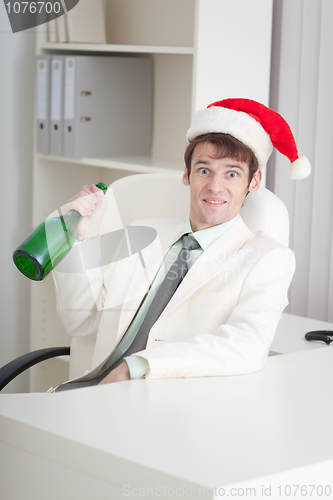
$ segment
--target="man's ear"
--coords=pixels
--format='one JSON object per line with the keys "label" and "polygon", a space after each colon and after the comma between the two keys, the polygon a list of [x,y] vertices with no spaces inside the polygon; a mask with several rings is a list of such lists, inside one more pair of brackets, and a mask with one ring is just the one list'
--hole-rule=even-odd
{"label": "man's ear", "polygon": [[261,182],[262,178],[262,173],[261,169],[257,168],[259,169],[255,172],[248,188],[248,191],[252,193],[255,193],[260,187]]}
{"label": "man's ear", "polygon": [[186,166],[184,172],[182,179],[182,181],[185,186],[189,186],[190,182],[189,184],[188,171]]}

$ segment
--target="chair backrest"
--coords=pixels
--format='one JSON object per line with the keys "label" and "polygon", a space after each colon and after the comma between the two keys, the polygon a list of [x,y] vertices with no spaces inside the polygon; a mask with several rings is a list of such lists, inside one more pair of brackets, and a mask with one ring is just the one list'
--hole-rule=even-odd
{"label": "chair backrest", "polygon": [[[111,185],[106,196],[109,202],[108,210],[104,218],[105,222],[102,227],[102,232],[109,232],[108,222],[114,215],[114,210],[118,210],[123,226],[127,225],[137,219],[150,218],[184,218],[189,214],[190,198],[190,188],[184,186],[181,180],[182,174],[139,174],[127,176],[116,181]],[[289,239],[289,219],[287,209],[281,200],[273,193],[265,188],[260,188],[258,192],[248,195],[241,210],[241,215],[245,223],[252,231],[261,230],[266,232],[279,242],[287,246]]]}
{"label": "chair backrest", "polygon": [[284,204],[276,195],[266,188],[261,187],[256,193],[250,193],[247,197],[241,210],[240,213],[245,223],[251,231],[255,231],[259,230],[264,231],[280,243],[286,246],[289,244],[289,215],[286,207]]}
{"label": "chair backrest", "polygon": [[[112,183],[106,195],[108,203],[108,208],[103,221],[106,225],[111,217],[115,215],[115,210],[117,210],[124,226],[128,225],[135,220],[149,218],[185,218],[189,212],[190,200],[190,193],[187,187],[184,186],[181,180],[181,174],[139,174],[127,176]],[[106,226],[102,225],[102,232],[104,232]]]}

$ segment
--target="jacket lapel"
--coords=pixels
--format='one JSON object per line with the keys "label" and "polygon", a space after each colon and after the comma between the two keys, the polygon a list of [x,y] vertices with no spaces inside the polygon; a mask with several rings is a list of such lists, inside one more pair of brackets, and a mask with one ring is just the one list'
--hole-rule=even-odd
{"label": "jacket lapel", "polygon": [[[143,251],[140,257],[137,255],[137,272],[132,273],[128,288],[128,291],[121,311],[127,314],[123,314],[123,321],[119,322],[118,337],[119,339],[128,327],[143,298],[148,291],[174,241],[181,232],[185,224],[185,220],[176,219],[172,220],[168,219],[164,221],[152,219],[145,221],[145,225],[155,228],[157,231],[157,236],[155,240],[146,251]],[[131,303],[131,310],[128,312],[128,303]]]}
{"label": "jacket lapel", "polygon": [[224,270],[228,265],[229,259],[234,256],[237,251],[246,243],[252,233],[240,218],[231,228],[208,247],[196,261],[191,268],[176,292],[163,312],[161,317],[171,312],[192,294],[206,283]]}

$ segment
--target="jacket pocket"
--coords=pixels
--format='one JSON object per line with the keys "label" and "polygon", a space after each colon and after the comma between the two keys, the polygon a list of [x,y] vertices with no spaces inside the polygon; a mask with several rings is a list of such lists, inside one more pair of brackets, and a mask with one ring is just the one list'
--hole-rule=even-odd
{"label": "jacket pocket", "polygon": [[216,293],[209,293],[201,294],[194,296],[190,299],[189,307],[205,306],[210,305],[219,305],[228,304],[231,294],[230,292],[222,292]]}

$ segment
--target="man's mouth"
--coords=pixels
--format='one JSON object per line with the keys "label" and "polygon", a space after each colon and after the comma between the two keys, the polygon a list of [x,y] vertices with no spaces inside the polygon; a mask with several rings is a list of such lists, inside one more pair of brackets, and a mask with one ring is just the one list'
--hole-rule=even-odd
{"label": "man's mouth", "polygon": [[221,205],[225,203],[226,203],[226,201],[218,200],[203,199],[205,200],[203,201],[209,204],[217,205]]}

